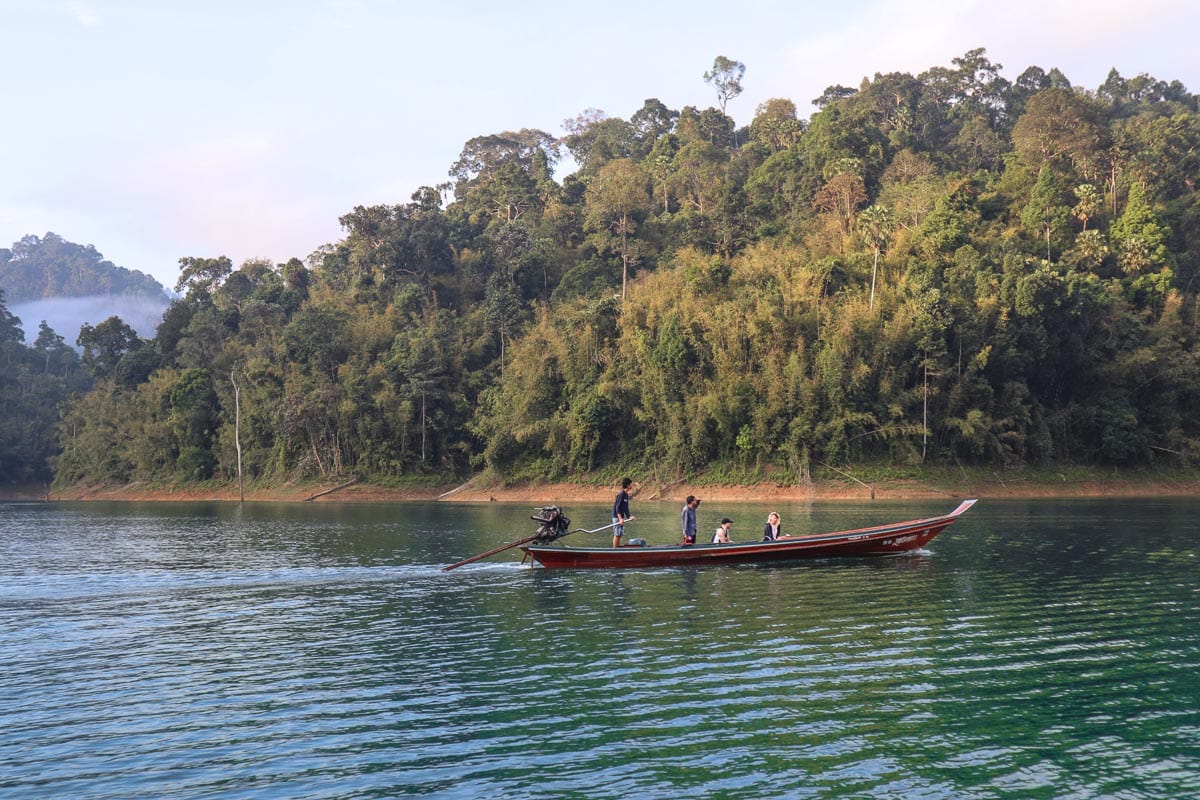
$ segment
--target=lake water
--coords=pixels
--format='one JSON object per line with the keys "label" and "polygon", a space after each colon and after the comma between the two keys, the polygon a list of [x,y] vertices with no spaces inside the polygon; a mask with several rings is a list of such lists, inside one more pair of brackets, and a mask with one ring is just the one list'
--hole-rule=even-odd
{"label": "lake water", "polygon": [[[0,798],[1009,798],[1179,798],[1200,796],[1200,501],[1176,500],[983,501],[920,553],[879,560],[830,560],[761,567],[560,572],[521,567],[516,549],[447,573],[439,567],[532,532],[529,506],[502,504],[0,504]],[[946,513],[957,500],[779,505],[787,533],[815,532]],[[659,543],[676,540],[677,506],[636,501],[630,533]],[[734,539],[757,537],[768,507],[702,504],[702,535],[726,513],[735,519]],[[575,528],[607,524],[606,506],[567,507]],[[607,541],[607,534],[576,534],[579,543]]]}

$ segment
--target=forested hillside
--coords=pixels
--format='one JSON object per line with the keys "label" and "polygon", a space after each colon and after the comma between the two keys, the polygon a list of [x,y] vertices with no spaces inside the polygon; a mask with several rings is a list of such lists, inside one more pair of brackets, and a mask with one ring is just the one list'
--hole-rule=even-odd
{"label": "forested hillside", "polygon": [[[532,129],[483,135],[466,142],[445,186],[420,188],[406,204],[354,208],[340,219],[346,236],[301,261],[235,264],[221,257],[181,258],[180,292],[152,341],[141,341],[116,320],[96,328],[82,356],[97,385],[67,408],[59,432],[58,483],[232,479],[239,471],[260,480],[351,474],[383,483],[422,477],[449,481],[486,469],[502,479],[568,477],[599,469],[681,476],[734,468],[800,479],[816,464],[1191,464],[1200,456],[1196,306],[1200,260],[1200,121],[1196,97],[1179,83],[1112,73],[1100,88],[1077,88],[1060,72],[1031,66],[1009,82],[981,49],[919,74],[878,74],[855,88],[831,86],[804,120],[791,99],[769,100],[739,129],[724,108],[741,90],[742,64],[719,57],[708,74],[717,107],[674,109],[654,98],[625,120],[592,109],[565,123],[562,137]],[[555,178],[568,155],[576,171]]]}
{"label": "forested hillside", "polygon": [[80,297],[98,295],[124,295],[142,297],[165,303],[168,298],[162,287],[152,276],[114,265],[91,245],[83,246],[65,240],[56,234],[48,233],[43,237],[28,234],[10,248],[0,248],[0,289],[4,290],[9,306],[45,298]]}

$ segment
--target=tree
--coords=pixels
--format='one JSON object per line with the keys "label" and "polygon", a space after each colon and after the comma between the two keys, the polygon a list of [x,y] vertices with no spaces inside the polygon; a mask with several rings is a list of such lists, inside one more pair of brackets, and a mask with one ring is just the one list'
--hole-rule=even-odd
{"label": "tree", "polygon": [[82,326],[76,343],[83,349],[82,360],[83,365],[96,378],[110,377],[125,354],[141,345],[142,341],[134,330],[117,316],[112,316],[95,326],[86,323]]}
{"label": "tree", "polygon": [[[435,293],[435,281],[453,270],[449,228],[445,217],[436,207],[431,209],[418,191],[412,203],[390,206],[355,207],[352,212],[339,218],[339,222],[348,233],[344,245],[326,265],[327,269],[344,270],[364,290],[382,292],[385,297],[399,285],[414,282],[431,295]],[[529,186],[530,178],[514,166],[508,165],[499,171],[497,179],[486,184],[487,190],[474,193],[474,200],[487,196],[490,213],[501,219],[516,218],[536,202],[536,190]],[[505,181],[511,171],[518,186]]]}
{"label": "tree", "polygon": [[1032,96],[1027,102],[1024,113],[1016,123],[1011,137],[1016,153],[1032,168],[1040,168],[1046,161],[1058,167],[1070,165],[1076,168],[1084,178],[1090,179],[1097,174],[1101,154],[1107,143],[1108,133],[1097,121],[1095,109],[1085,97],[1069,89],[1048,88]]}
{"label": "tree", "polygon": [[74,351],[65,344],[64,338],[53,330],[43,319],[39,325],[39,331],[33,345],[33,349],[45,356],[45,369],[47,373],[51,372],[52,363],[57,364],[74,356]]}
{"label": "tree", "polygon": [[194,294],[201,298],[209,298],[221,284],[233,271],[232,261],[224,255],[216,258],[183,257],[179,259],[180,276],[174,288],[178,293],[187,290],[188,295]]}
{"label": "tree", "polygon": [[623,120],[609,117],[598,109],[588,109],[574,119],[565,120],[563,126],[567,133],[563,141],[583,173],[591,173],[612,160],[631,156],[635,145],[635,129],[630,123]]}
{"label": "tree", "polygon": [[797,142],[803,131],[803,125],[797,118],[796,106],[791,100],[776,98],[761,103],[751,124],[751,137],[768,149],[772,154],[790,147]]}
{"label": "tree", "polygon": [[842,159],[827,166],[826,172],[827,182],[814,196],[813,207],[832,215],[838,220],[843,236],[849,235],[856,211],[868,198],[864,182],[858,171],[861,167],[857,159]]}
{"label": "tree", "polygon": [[1157,216],[1147,203],[1141,186],[1135,183],[1130,189],[1127,205],[1121,216],[1111,227],[1110,235],[1117,248],[1118,258],[1127,274],[1136,274],[1165,265],[1168,255],[1166,245],[1168,231],[1159,221]]}
{"label": "tree", "polygon": [[1082,184],[1075,188],[1076,204],[1071,210],[1071,214],[1082,222],[1082,231],[1087,231],[1088,221],[1094,217],[1100,210],[1103,199],[1097,187],[1092,184]]}
{"label": "tree", "polygon": [[826,88],[823,92],[821,96],[812,100],[812,104],[820,110],[824,109],[856,94],[858,91],[852,88],[840,85],[833,85]]}
{"label": "tree", "polygon": [[897,152],[881,177],[881,186],[877,201],[892,209],[896,224],[904,228],[916,228],[934,207],[942,188],[942,182],[929,159],[906,149]]}
{"label": "tree", "polygon": [[7,342],[22,342],[24,338],[21,320],[6,308],[4,290],[0,288],[0,344]]}
{"label": "tree", "polygon": [[529,175],[534,175],[539,153],[550,168],[558,161],[559,149],[556,139],[546,132],[535,129],[523,129],[516,132],[507,131],[502,133],[472,138],[467,142],[449,173],[453,180],[455,199],[463,200],[470,189],[493,178],[504,165],[508,164]]}
{"label": "tree", "polygon": [[434,415],[431,411],[431,405],[436,407],[446,394],[446,368],[447,356],[443,349],[441,325],[436,317],[427,321],[423,329],[412,331],[410,335],[397,335],[388,358],[389,365],[396,371],[401,392],[406,399],[416,404],[420,434],[419,465],[423,470],[429,466],[429,433],[434,424]]}
{"label": "tree", "polygon": [[1045,240],[1047,261],[1051,259],[1052,240],[1056,239],[1061,240],[1066,234],[1068,220],[1070,211],[1063,198],[1063,194],[1058,185],[1053,171],[1048,164],[1043,164],[1029,200],[1021,214],[1021,220],[1025,227]]}
{"label": "tree", "polygon": [[643,107],[633,114],[630,119],[635,141],[638,147],[638,156],[644,158],[661,138],[671,133],[679,116],[679,112],[668,108],[655,97],[644,100]]}
{"label": "tree", "polygon": [[170,422],[177,446],[177,468],[184,479],[192,481],[202,481],[212,477],[215,464],[212,445],[218,422],[218,400],[213,388],[210,374],[207,369],[192,368],[180,374],[176,383],[169,394]]}
{"label": "tree", "polygon": [[876,205],[867,208],[859,215],[858,222],[860,230],[873,251],[873,262],[869,306],[872,311],[875,295],[876,277],[880,252],[886,246],[890,239],[895,226],[892,214],[886,207]]}
{"label": "tree", "polygon": [[610,246],[619,254],[622,264],[622,300],[626,295],[626,289],[630,268],[636,264],[636,249],[630,239],[636,229],[637,215],[650,210],[651,198],[646,173],[630,159],[621,159],[604,166],[595,177],[587,189],[588,219],[594,231],[609,231],[614,237]]}
{"label": "tree", "polygon": [[716,89],[718,102],[721,113],[725,115],[727,102],[731,99],[741,94],[743,89],[741,83],[746,68],[744,64],[721,55],[715,58],[712,69],[704,73],[704,80]]}
{"label": "tree", "polygon": [[484,295],[484,308],[486,324],[499,336],[500,346],[500,363],[501,373],[505,368],[505,354],[507,342],[514,335],[521,312],[521,305],[512,270],[508,265],[503,265],[493,271],[488,279]]}

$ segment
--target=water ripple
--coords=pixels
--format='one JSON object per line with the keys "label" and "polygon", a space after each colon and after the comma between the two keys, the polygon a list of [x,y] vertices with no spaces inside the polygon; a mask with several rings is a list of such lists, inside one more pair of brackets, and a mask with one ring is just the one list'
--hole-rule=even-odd
{"label": "water ripple", "polygon": [[[733,798],[867,797],[880,798],[1183,797],[1200,793],[1200,618],[1195,598],[1200,580],[1188,537],[1153,542],[1154,559],[1131,559],[1136,542],[1119,537],[1083,549],[1074,527],[1029,526],[997,536],[987,516],[925,554],[870,562],[827,561],[768,567],[555,574],[510,563],[478,563],[445,574],[425,543],[399,546],[391,519],[359,517],[361,527],[382,532],[356,545],[336,518],[305,523],[271,519],[240,534],[212,530],[205,515],[162,517],[115,517],[88,534],[91,543],[51,549],[28,527],[5,539],[0,591],[0,658],[5,667],[0,700],[0,794],[23,797],[122,798],[128,797]],[[71,538],[42,519],[37,527],[58,544]],[[218,545],[211,551],[195,542],[197,525]],[[95,542],[113,546],[94,565]],[[1062,557],[1046,545],[1056,535]]]}

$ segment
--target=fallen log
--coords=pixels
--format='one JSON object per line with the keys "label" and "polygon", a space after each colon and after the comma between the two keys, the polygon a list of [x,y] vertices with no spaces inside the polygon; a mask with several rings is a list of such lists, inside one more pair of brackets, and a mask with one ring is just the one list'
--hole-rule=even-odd
{"label": "fallen log", "polygon": [[328,489],[313,494],[304,499],[307,501],[311,501],[315,499],[335,492],[350,486],[358,482],[360,478],[356,477],[346,482]]}

